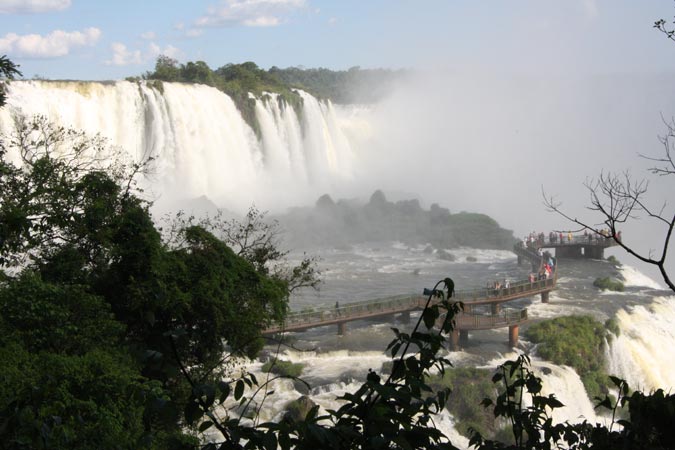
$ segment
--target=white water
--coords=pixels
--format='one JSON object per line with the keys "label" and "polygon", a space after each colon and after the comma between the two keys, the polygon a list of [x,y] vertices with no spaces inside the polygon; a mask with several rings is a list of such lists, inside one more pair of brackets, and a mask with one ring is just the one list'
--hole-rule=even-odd
{"label": "white water", "polygon": [[221,206],[243,211],[254,202],[261,208],[279,208],[315,201],[318,196],[338,186],[349,185],[356,175],[358,154],[353,147],[353,140],[368,133],[367,122],[359,118],[358,110],[345,107],[336,108],[329,102],[321,102],[305,92],[300,92],[304,104],[300,117],[294,109],[279,101],[275,94],[266,94],[264,100],[257,99],[255,111],[260,127],[260,139],[243,119],[232,100],[225,94],[211,87],[176,83],[163,83],[163,93],[147,85],[121,81],[112,83],[80,82],[18,81],[11,84],[8,106],[0,110],[0,132],[11,133],[14,113],[22,113],[28,116],[43,114],[58,124],[93,134],[99,133],[121,148],[136,161],[152,156],[156,158],[152,192],[162,201],[206,196]]}
{"label": "white water", "polygon": [[675,386],[675,372],[672,365],[675,360],[675,297],[656,298],[651,304],[634,306],[628,310],[620,310],[616,316],[621,331],[620,336],[613,340],[609,353],[609,373],[625,379],[633,389],[638,389],[648,391],[659,388],[671,392]]}
{"label": "white water", "polygon": [[662,289],[662,287],[655,281],[639,271],[639,270],[631,266],[624,264],[619,268],[622,277],[623,277],[625,286],[640,287],[645,287],[653,289]]}

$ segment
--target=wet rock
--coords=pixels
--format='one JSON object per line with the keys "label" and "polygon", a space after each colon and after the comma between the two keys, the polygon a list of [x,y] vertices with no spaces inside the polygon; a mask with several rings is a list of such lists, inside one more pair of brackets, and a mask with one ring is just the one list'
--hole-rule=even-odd
{"label": "wet rock", "polygon": [[310,410],[316,405],[307,395],[303,395],[297,399],[292,401],[288,403],[286,407],[286,411],[283,417],[284,420],[292,422],[298,422],[304,420]]}

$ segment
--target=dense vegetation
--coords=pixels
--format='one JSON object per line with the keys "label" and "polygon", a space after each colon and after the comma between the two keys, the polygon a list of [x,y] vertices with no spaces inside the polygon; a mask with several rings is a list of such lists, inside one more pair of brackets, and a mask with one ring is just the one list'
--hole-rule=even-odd
{"label": "dense vegetation", "polygon": [[601,277],[595,279],[593,283],[594,286],[602,290],[607,290],[619,292],[623,292],[625,290],[625,286],[621,281],[613,279],[609,277]]}
{"label": "dense vegetation", "polygon": [[608,393],[609,380],[605,368],[604,347],[607,341],[612,339],[612,333],[616,334],[617,330],[616,324],[610,320],[604,325],[591,317],[574,315],[555,318],[534,324],[526,330],[525,335],[530,341],[537,344],[537,354],[543,358],[560,365],[567,365],[574,368],[581,378],[589,397],[593,399]]}
{"label": "dense vegetation", "polygon": [[450,391],[446,407],[455,419],[455,425],[457,430],[466,437],[471,437],[471,430],[476,430],[485,436],[493,438],[500,434],[501,430],[500,424],[495,417],[492,411],[481,406],[482,400],[486,398],[494,399],[496,395],[496,388],[491,379],[493,374],[492,370],[467,367],[465,368],[455,368],[446,372],[443,376],[438,375],[430,377],[430,385],[435,391],[447,387]]}
{"label": "dense vegetation", "polygon": [[[515,241],[511,231],[501,228],[495,220],[483,214],[463,212],[451,214],[449,210],[433,203],[428,211],[422,208],[418,200],[388,201],[382,191],[376,191],[364,205],[349,201],[334,202],[327,194],[318,199],[314,208],[298,208],[278,218],[286,228],[294,231],[288,235],[289,243],[298,245],[316,244],[347,245],[351,243],[366,242],[401,241],[412,245],[428,243],[439,249],[467,246],[477,248],[510,249]],[[439,257],[445,253],[439,252]]]}
{"label": "dense vegetation", "polygon": [[269,361],[263,364],[261,371],[281,375],[287,377],[295,378],[300,377],[305,364],[299,363],[294,363],[290,361],[280,360],[276,359],[276,360]]}
{"label": "dense vegetation", "polygon": [[[394,81],[404,76],[405,72],[381,69],[373,70],[364,70],[355,67],[345,71],[333,71],[326,69],[279,68],[274,66],[268,70],[261,69],[253,62],[246,62],[239,64],[227,64],[213,70],[203,61],[189,62],[182,64],[171,58],[164,56],[158,56],[154,71],[142,75],[145,80],[153,80],[148,84],[162,91],[162,81],[174,82],[198,83],[212,86],[224,92],[232,98],[240,111],[245,121],[259,134],[260,128],[255,115],[255,100],[249,97],[249,93],[264,100],[270,100],[263,94],[268,93],[278,94],[282,107],[291,106],[300,114],[302,106],[302,97],[293,90],[298,89],[306,91],[320,98],[329,99],[338,103],[370,103],[378,100],[389,92]],[[131,77],[127,80],[136,81],[138,77]]]}
{"label": "dense vegetation", "polygon": [[[224,378],[228,370],[223,355],[255,355],[262,345],[261,330],[273,322],[282,320],[287,310],[288,282],[236,254],[220,239],[203,227],[186,224],[176,229],[173,242],[165,241],[148,213],[148,204],[139,197],[132,181],[140,166],[125,166],[106,153],[102,142],[79,133],[56,127],[40,117],[20,122],[16,134],[0,147],[0,353],[2,385],[0,389],[0,429],[2,448],[177,448],[196,441],[182,411],[190,411],[199,385]],[[22,158],[21,167],[7,161],[5,146],[18,151]]]}

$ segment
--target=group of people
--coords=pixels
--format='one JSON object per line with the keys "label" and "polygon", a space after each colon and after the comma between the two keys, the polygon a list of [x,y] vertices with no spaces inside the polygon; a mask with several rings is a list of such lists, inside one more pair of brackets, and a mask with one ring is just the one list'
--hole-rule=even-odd
{"label": "group of people", "polygon": [[[612,231],[608,228],[602,229],[597,232],[589,231],[585,229],[583,235],[575,235],[570,231],[565,233],[552,231],[548,233],[548,240],[549,244],[559,244],[584,243],[586,242],[590,243],[612,238]],[[537,248],[545,245],[545,235],[543,232],[537,233],[533,231],[521,241],[521,246],[529,248]],[[616,239],[621,242],[621,231],[616,231]]]}
{"label": "group of people", "polygon": [[503,289],[508,289],[512,286],[509,279],[504,279],[502,280],[488,281],[486,287],[488,291],[493,293],[493,295],[499,295],[499,291]]}

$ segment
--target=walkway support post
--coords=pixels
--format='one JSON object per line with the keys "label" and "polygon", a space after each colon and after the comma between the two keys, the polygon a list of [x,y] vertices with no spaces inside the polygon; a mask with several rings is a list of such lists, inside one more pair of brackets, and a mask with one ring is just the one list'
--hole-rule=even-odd
{"label": "walkway support post", "polygon": [[549,291],[545,291],[541,293],[541,299],[542,303],[549,303]]}
{"label": "walkway support post", "polygon": [[459,350],[460,346],[460,331],[458,328],[454,328],[452,332],[450,338],[451,336],[451,347],[453,351],[455,351]]}
{"label": "walkway support post", "polygon": [[518,345],[519,333],[519,325],[515,324],[517,325],[513,325],[509,326],[509,346],[511,347],[515,347]]}
{"label": "walkway support post", "polygon": [[346,334],[346,322],[340,322],[336,325],[338,325],[338,335],[342,336]]}
{"label": "walkway support post", "polygon": [[468,344],[469,336],[468,330],[461,330],[460,328],[459,333],[459,344],[462,346],[466,346],[464,345]]}
{"label": "walkway support post", "polygon": [[491,306],[492,313],[493,315],[497,315],[500,313],[501,309],[501,304],[499,303],[492,303]]}
{"label": "walkway support post", "polygon": [[401,323],[405,324],[409,324],[410,322],[410,311],[406,311],[402,312],[399,319]]}

